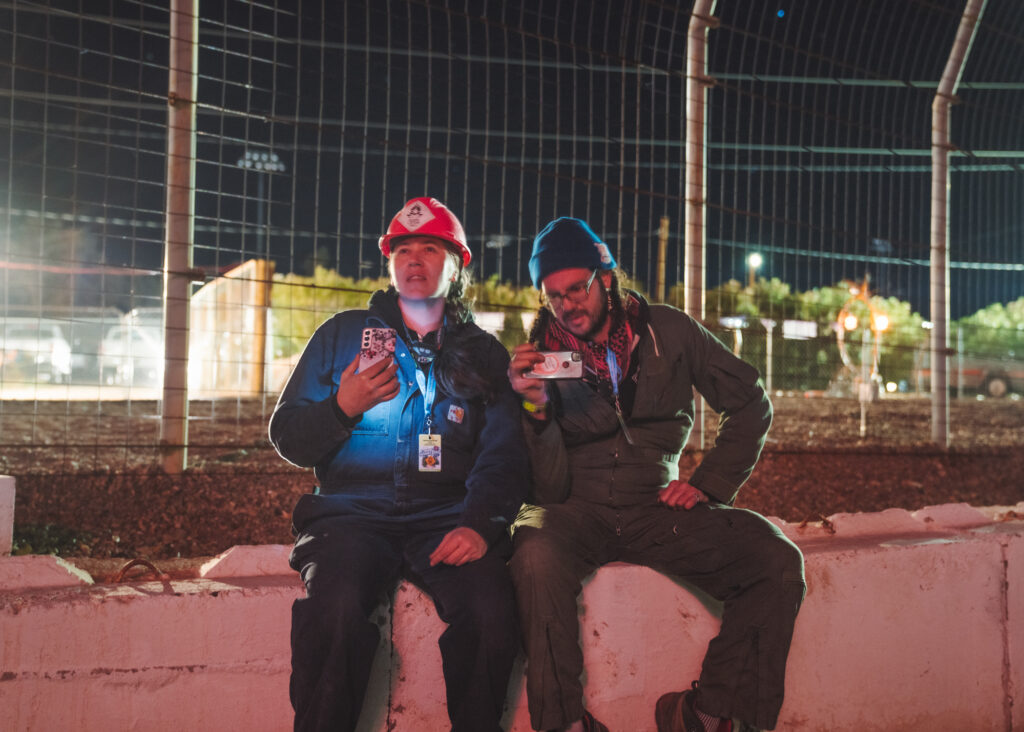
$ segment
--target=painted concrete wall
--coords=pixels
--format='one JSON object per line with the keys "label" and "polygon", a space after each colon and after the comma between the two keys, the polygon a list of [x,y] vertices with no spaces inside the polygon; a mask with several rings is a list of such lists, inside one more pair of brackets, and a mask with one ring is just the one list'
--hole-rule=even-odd
{"label": "painted concrete wall", "polygon": [[9,554],[12,550],[15,491],[15,480],[12,476],[0,476],[0,555]]}
{"label": "painted concrete wall", "polygon": [[[1022,503],[1015,510],[941,506],[913,513],[895,510],[874,514],[841,515],[804,527],[779,523],[806,553],[809,592],[796,627],[779,730],[826,731],[1024,730],[1024,524]],[[204,579],[93,586],[44,557],[0,557],[0,730],[163,730],[176,729],[281,730],[290,729],[288,628],[291,602],[301,594],[301,585],[286,566],[287,547],[237,547],[204,567]],[[588,705],[611,729],[654,730],[653,704],[661,693],[686,687],[697,676],[704,648],[718,626],[715,603],[706,603],[675,582],[648,569],[618,564],[601,568],[587,584],[581,599]],[[426,597],[409,585],[401,585],[391,607],[377,611],[383,637],[361,732],[447,729],[437,638],[442,627]],[[507,727],[515,732],[529,730],[520,664],[510,686]],[[42,563],[51,564],[52,574],[39,571]]]}

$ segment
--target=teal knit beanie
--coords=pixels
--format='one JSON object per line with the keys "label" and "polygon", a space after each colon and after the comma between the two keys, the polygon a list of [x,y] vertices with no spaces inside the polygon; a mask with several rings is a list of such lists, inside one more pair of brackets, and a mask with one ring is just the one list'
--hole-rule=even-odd
{"label": "teal knit beanie", "polygon": [[609,249],[585,222],[574,218],[562,217],[549,222],[534,240],[533,250],[529,263],[530,274],[535,288],[539,289],[544,278],[555,271],[572,268],[597,269],[612,269],[616,267],[616,262]]}

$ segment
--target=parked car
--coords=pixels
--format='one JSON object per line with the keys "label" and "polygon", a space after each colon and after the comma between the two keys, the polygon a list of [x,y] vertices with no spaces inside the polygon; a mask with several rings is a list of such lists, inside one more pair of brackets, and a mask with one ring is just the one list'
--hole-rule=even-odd
{"label": "parked car", "polygon": [[[953,390],[960,388],[991,398],[1001,398],[1013,394],[1024,394],[1024,361],[1007,356],[1003,358],[981,357],[966,355],[959,358],[955,355],[949,358],[947,375],[948,385]],[[930,383],[931,372],[927,364],[929,360],[926,355],[925,366],[919,370],[918,375],[922,388],[927,389]]]}
{"label": "parked car", "polygon": [[155,387],[162,385],[164,361],[164,348],[161,330],[153,327],[131,325],[122,323],[109,328],[100,345],[99,362],[102,383],[109,385]]}
{"label": "parked car", "polygon": [[58,322],[40,318],[9,318],[3,321],[0,345],[0,375],[6,380],[19,380],[30,382],[66,383],[70,378],[72,361],[71,348]]}
{"label": "parked car", "polygon": [[119,321],[119,317],[83,315],[77,315],[62,323],[62,328],[72,348],[72,366],[71,381],[75,384],[100,384],[99,358],[100,342],[111,326]]}

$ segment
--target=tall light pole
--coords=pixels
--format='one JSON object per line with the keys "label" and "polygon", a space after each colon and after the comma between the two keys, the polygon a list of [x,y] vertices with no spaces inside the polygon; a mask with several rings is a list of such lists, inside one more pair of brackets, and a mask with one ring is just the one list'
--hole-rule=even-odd
{"label": "tall light pole", "polygon": [[489,237],[485,243],[485,248],[496,250],[497,258],[497,272],[499,284],[502,279],[502,269],[503,249],[512,242],[512,236],[504,234],[497,234]]}
{"label": "tall light pole", "polygon": [[[284,163],[275,152],[263,150],[246,150],[243,156],[238,159],[237,166],[246,170],[254,170],[258,173],[257,222],[258,227],[264,230],[264,258],[269,260],[270,236],[270,208],[268,203],[266,221],[264,221],[264,204],[265,176],[274,173],[283,173],[286,169]],[[245,244],[243,239],[243,260],[244,258]]]}
{"label": "tall light pole", "polygon": [[759,253],[755,252],[748,255],[747,259],[748,273],[749,271],[748,284],[749,288],[753,291],[755,283],[756,270],[763,264],[763,258]]}

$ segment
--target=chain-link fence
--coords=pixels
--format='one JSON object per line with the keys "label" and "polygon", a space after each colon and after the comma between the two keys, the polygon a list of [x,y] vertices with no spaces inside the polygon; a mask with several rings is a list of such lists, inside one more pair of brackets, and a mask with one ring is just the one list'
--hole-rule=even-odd
{"label": "chain-link fence", "polygon": [[[556,215],[584,217],[605,240],[639,291],[684,307],[689,4],[394,0],[298,2],[199,3],[195,165],[189,365],[190,461],[219,451],[270,450],[261,430],[291,363],[315,325],[337,309],[360,306],[387,272],[376,239],[407,197],[439,197],[459,215],[470,237],[479,320],[512,344],[536,307],[526,268],[533,234]],[[778,398],[902,400],[928,420],[931,107],[964,7],[949,0],[781,3],[779,7],[722,0],[707,38],[706,226],[703,253],[705,319],[726,343],[757,367]],[[138,0],[48,3],[13,0],[0,4],[0,212],[0,469],[13,472],[134,468],[157,465],[164,359],[165,246],[170,6]],[[1024,4],[989,0],[977,28],[954,106],[949,198],[950,389],[969,409],[1024,394],[1024,119]]]}

